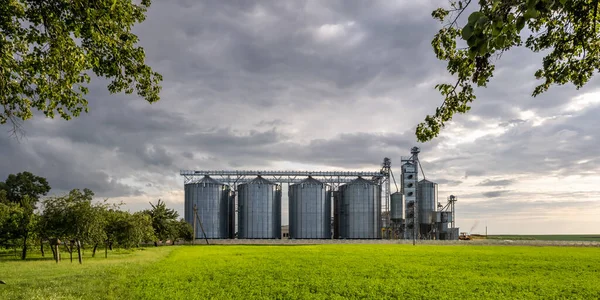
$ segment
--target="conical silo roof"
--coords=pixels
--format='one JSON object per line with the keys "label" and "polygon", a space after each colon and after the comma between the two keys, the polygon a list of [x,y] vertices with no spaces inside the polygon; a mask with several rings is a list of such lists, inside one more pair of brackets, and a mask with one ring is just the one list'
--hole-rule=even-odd
{"label": "conical silo roof", "polygon": [[264,178],[259,175],[254,179],[248,182],[247,184],[263,184],[274,185],[276,184]]}
{"label": "conical silo roof", "polygon": [[435,184],[437,183],[430,181],[426,179],[422,179],[424,180],[422,180],[418,182],[424,184],[428,183]]}
{"label": "conical silo roof", "polygon": [[356,178],[358,179],[353,180],[347,184],[374,184],[374,182],[367,180],[361,177]]}
{"label": "conical silo roof", "polygon": [[220,185],[224,185],[224,184],[212,178],[208,175],[205,175],[202,179],[192,182],[194,184],[207,184]]}
{"label": "conical silo roof", "polygon": [[309,177],[295,184],[302,185],[323,185],[323,182],[320,181],[309,176]]}

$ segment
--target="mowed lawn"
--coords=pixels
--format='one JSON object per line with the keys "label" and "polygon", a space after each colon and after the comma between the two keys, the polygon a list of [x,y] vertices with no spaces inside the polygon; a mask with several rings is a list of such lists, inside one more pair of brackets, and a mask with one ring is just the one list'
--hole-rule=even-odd
{"label": "mowed lawn", "polygon": [[503,246],[376,245],[231,246],[199,246],[167,246],[135,251],[128,254],[110,254],[107,260],[101,255],[92,259],[87,257],[83,265],[64,261],[57,265],[49,260],[27,261],[0,261],[0,278],[8,284],[0,286],[0,299],[197,299],[232,298],[239,299],[358,298],[381,299],[385,298],[408,299],[600,299],[600,248]]}

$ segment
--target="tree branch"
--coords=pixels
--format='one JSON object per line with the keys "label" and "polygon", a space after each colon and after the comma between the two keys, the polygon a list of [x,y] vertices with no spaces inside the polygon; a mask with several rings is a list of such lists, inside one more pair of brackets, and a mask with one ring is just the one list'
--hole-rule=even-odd
{"label": "tree branch", "polygon": [[[457,22],[461,15],[466,9],[468,7],[472,0],[467,0],[469,1],[466,1],[464,7],[462,9],[458,9],[461,11],[458,14],[454,19],[448,26],[451,27],[455,25],[456,25]],[[452,11],[456,11],[458,10],[454,10]]]}

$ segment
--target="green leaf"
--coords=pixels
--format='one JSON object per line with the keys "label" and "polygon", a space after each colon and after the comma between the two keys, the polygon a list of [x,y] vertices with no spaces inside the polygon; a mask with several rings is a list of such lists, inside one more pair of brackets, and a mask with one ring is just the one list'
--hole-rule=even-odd
{"label": "green leaf", "polygon": [[506,40],[506,36],[502,35],[503,36],[499,36],[495,41],[495,44],[496,48],[500,48],[501,49],[505,47]]}
{"label": "green leaf", "polygon": [[468,23],[472,24],[478,21],[478,19],[485,15],[484,14],[478,11],[472,13],[471,14],[468,18]]}
{"label": "green leaf", "polygon": [[525,13],[523,16],[525,19],[537,18],[539,15],[539,11],[538,11],[534,8],[529,8]]}
{"label": "green leaf", "polygon": [[525,19],[524,17],[520,17],[517,19],[516,26],[518,32],[519,32],[524,28],[525,24]]}
{"label": "green leaf", "polygon": [[472,35],[467,41],[467,43],[469,47],[473,47],[477,45],[479,40],[478,39],[475,35]]}
{"label": "green leaf", "polygon": [[473,32],[473,26],[471,25],[466,25],[462,30],[462,36],[463,40],[467,40],[472,36]]}

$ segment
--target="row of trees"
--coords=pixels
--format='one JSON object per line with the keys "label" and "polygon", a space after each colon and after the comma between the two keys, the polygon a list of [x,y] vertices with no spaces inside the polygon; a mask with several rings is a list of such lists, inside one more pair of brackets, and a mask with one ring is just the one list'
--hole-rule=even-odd
{"label": "row of trees", "polygon": [[156,247],[161,242],[171,240],[173,244],[179,239],[189,241],[193,239],[193,228],[182,219],[178,221],[178,214],[175,210],[167,208],[165,203],[158,199],[157,205],[150,203],[152,208],[133,213],[119,209],[122,204],[111,204],[106,201],[93,201],[94,193],[88,189],[74,189],[65,195],[42,198],[47,195],[51,188],[45,178],[37,176],[29,172],[9,175],[5,182],[0,182],[0,248],[21,248],[21,258],[26,259],[29,246],[38,245],[44,256],[44,244],[50,244],[54,259],[58,262],[60,258],[59,246],[63,246],[72,255],[76,250],[81,264],[81,252],[84,247],[91,249],[94,257],[99,246],[104,246],[106,255],[108,249],[115,247],[130,248],[153,242]]}

